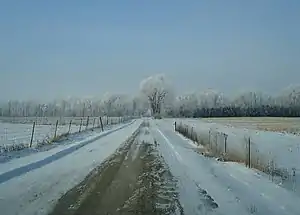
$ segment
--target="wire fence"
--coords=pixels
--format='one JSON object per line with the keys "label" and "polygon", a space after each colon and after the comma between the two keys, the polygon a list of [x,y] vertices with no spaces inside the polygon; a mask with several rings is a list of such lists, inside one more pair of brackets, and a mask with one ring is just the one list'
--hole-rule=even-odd
{"label": "wire fence", "polygon": [[50,117],[30,117],[26,118],[22,117],[0,119],[0,151],[7,151],[19,149],[36,146],[40,144],[52,142],[57,140],[63,136],[69,134],[81,132],[92,129],[98,128],[103,131],[105,126],[118,124],[132,119],[128,117],[87,117]]}
{"label": "wire fence", "polygon": [[209,128],[202,125],[198,127],[190,124],[185,124],[181,122],[175,122],[174,125],[175,130],[193,141],[198,145],[204,147],[199,151],[204,155],[210,157],[216,157],[220,160],[227,161],[231,161],[243,163],[248,167],[257,169],[268,174],[271,180],[282,184],[286,187],[300,194],[300,170],[299,165],[300,151],[299,136],[285,136],[275,132],[258,132],[245,131],[245,133],[239,132],[235,132],[227,130],[223,131],[216,128]]}

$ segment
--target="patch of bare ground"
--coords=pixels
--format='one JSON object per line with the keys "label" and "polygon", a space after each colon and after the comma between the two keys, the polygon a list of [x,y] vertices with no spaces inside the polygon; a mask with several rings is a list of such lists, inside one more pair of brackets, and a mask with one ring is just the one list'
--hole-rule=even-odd
{"label": "patch of bare ground", "polygon": [[91,214],[95,215],[110,214],[115,215],[120,214],[124,215],[135,214],[151,215],[164,214],[184,214],[178,199],[177,184],[163,160],[159,155],[156,148],[157,143],[142,140],[141,135],[148,136],[150,131],[144,128],[150,125],[144,122],[139,129],[110,157],[99,167],[93,170],[85,180],[62,196],[53,210],[50,215],[84,215]]}

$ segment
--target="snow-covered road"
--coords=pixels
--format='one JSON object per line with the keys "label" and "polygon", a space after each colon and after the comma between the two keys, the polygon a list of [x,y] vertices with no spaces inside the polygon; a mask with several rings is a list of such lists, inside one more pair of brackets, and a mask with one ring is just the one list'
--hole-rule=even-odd
{"label": "snow-covered road", "polygon": [[273,183],[265,176],[256,171],[247,168],[240,164],[216,161],[215,159],[205,157],[196,152],[194,147],[186,140],[174,132],[172,124],[162,120],[152,122],[152,133],[159,144],[159,148],[173,175],[179,180],[180,200],[186,214],[205,214],[209,211],[214,211],[214,214],[238,214],[285,215],[292,215],[300,214],[299,197],[292,192],[286,190]]}
{"label": "snow-covered road", "polygon": [[[9,215],[21,214],[26,215],[36,214],[41,215],[47,215],[57,204],[58,200],[72,188],[76,190],[76,185],[81,186],[80,182],[84,182],[87,175],[106,160],[107,166],[103,174],[110,177],[108,185],[103,184],[100,190],[104,191],[109,195],[99,194],[97,190],[91,193],[96,193],[92,198],[101,198],[104,205],[106,197],[114,199],[120,206],[125,199],[124,189],[132,200],[135,190],[127,191],[133,188],[137,178],[148,174],[146,170],[148,159],[158,160],[163,159],[166,167],[176,182],[179,202],[181,210],[180,214],[193,215],[203,214],[226,215],[238,214],[275,215],[300,215],[300,198],[294,193],[283,188],[270,181],[266,175],[255,170],[247,168],[241,164],[217,161],[216,159],[205,157],[197,152],[198,148],[190,141],[175,132],[171,120],[150,120],[138,137],[139,142],[132,141],[132,147],[124,148],[122,152],[123,160],[118,157],[112,163],[106,159],[118,149],[121,144],[137,130],[143,120],[137,120],[133,123],[102,134],[92,140],[87,140],[74,144],[66,145],[18,159],[14,159],[6,163],[0,164],[0,214]],[[143,151],[143,145],[152,144],[160,157],[147,157],[147,150]],[[159,164],[161,166],[158,172],[164,173],[164,164]],[[114,203],[107,206],[110,210],[114,210]],[[92,204],[99,204],[98,199],[94,199]],[[119,208],[115,208],[115,214],[120,214]],[[73,205],[72,201],[68,203],[66,209]],[[110,189],[114,190],[114,194],[108,193]],[[86,197],[79,194],[79,198],[88,198]],[[84,188],[91,185],[84,184]],[[67,200],[72,193],[64,199]],[[101,214],[102,209],[96,213]],[[131,181],[128,185],[126,181]],[[113,166],[117,164],[118,168]]]}
{"label": "snow-covered road", "polygon": [[136,120],[135,122],[121,129],[116,129],[108,134],[100,136],[101,138],[94,139],[94,141],[82,142],[68,146],[58,147],[48,151],[35,154],[30,156],[12,160],[7,163],[0,164],[0,214],[7,215],[13,215],[17,214],[28,215],[39,214],[37,215],[48,214],[56,202],[63,194],[83,180],[90,171],[102,162],[119,147],[124,140],[131,136],[133,132],[137,129],[142,120]]}

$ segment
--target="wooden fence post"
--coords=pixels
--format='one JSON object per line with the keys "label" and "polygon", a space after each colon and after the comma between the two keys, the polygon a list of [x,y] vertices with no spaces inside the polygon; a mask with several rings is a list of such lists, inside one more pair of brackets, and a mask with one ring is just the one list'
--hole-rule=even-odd
{"label": "wooden fence post", "polygon": [[88,128],[89,122],[89,117],[88,115],[86,125],[86,130]]}
{"label": "wooden fence post", "polygon": [[176,122],[175,120],[174,127],[175,131],[177,131]]}
{"label": "wooden fence post", "polygon": [[56,121],[55,129],[54,138],[56,138],[58,125],[59,120]]}
{"label": "wooden fence post", "polygon": [[103,126],[102,117],[100,115],[100,121],[102,133],[104,131]]}
{"label": "wooden fence post", "polygon": [[93,130],[95,126],[95,117],[93,120]]}
{"label": "wooden fence post", "polygon": [[251,140],[249,136],[248,143],[248,167],[251,168]]}
{"label": "wooden fence post", "polygon": [[219,132],[216,132],[215,141],[215,152],[217,155],[218,151],[218,136]]}
{"label": "wooden fence post", "polygon": [[33,124],[31,137],[30,146],[31,148],[32,146],[33,140],[35,128],[35,124],[36,124],[34,120]]}
{"label": "wooden fence post", "polygon": [[68,135],[70,132],[72,121],[71,119],[69,124]]}
{"label": "wooden fence post", "polygon": [[209,129],[209,135],[208,140],[210,149],[212,150],[211,137],[211,129]]}
{"label": "wooden fence post", "polygon": [[82,123],[83,119],[81,117],[80,127],[79,128],[79,132],[81,132]]}
{"label": "wooden fence post", "polygon": [[224,133],[224,152],[226,155],[227,151],[227,141],[228,135]]}
{"label": "wooden fence post", "polygon": [[109,124],[109,120],[107,115],[107,124],[106,122],[107,126]]}

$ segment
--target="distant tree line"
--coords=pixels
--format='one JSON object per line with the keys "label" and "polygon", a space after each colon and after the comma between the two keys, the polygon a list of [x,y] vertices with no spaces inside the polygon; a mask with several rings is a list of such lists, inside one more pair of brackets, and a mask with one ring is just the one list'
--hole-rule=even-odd
{"label": "distant tree line", "polygon": [[138,96],[132,96],[124,94],[110,94],[106,93],[101,99],[93,98],[89,98],[83,99],[73,98],[57,100],[50,102],[29,101],[25,101],[11,100],[0,104],[0,116],[5,117],[74,117],[97,116],[103,116],[103,115],[115,117],[120,116],[129,116],[140,115],[146,111],[148,107],[147,100],[146,102]]}
{"label": "distant tree line", "polygon": [[179,115],[183,117],[300,117],[300,107],[282,107],[276,106],[264,105],[260,107],[248,107],[244,108],[238,107],[229,107],[207,108],[198,108],[192,111],[188,110],[181,110]]}
{"label": "distant tree line", "polygon": [[175,95],[173,88],[167,77],[163,74],[157,74],[146,78],[140,82],[140,92],[135,96],[124,94],[118,94],[106,93],[100,98],[72,98],[57,100],[45,103],[34,101],[10,101],[0,104],[0,116],[13,117],[45,117],[68,116],[72,117],[81,116],[99,116],[103,115],[112,116],[117,116],[132,115],[136,116],[152,114],[154,116],[159,116],[163,115],[173,117],[267,117],[300,117],[300,86],[290,86],[276,95],[270,95],[257,91],[249,91],[241,93],[233,97],[226,96],[222,93],[212,89],[179,95]]}
{"label": "distant tree line", "polygon": [[176,99],[173,109],[168,111],[167,114],[174,117],[300,117],[300,87],[294,87],[285,88],[279,95],[272,96],[259,92],[244,92],[235,97],[230,99],[222,93],[210,89],[202,92],[196,92],[179,96]]}

